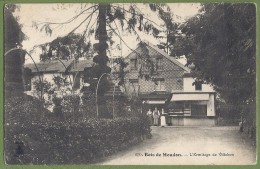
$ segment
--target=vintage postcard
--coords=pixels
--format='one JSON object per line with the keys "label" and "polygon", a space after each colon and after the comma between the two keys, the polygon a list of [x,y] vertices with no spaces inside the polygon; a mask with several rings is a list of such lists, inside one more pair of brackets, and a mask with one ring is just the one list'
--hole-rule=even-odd
{"label": "vintage postcard", "polygon": [[248,165],[257,166],[256,73],[256,27],[257,5],[252,3],[94,3],[15,3],[3,3],[4,13],[3,29],[4,73],[4,161],[5,165],[136,165]]}

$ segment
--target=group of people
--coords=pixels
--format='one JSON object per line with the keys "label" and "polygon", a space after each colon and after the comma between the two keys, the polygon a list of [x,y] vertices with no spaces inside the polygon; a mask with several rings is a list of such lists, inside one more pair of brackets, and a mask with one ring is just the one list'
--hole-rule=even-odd
{"label": "group of people", "polygon": [[164,109],[162,107],[161,112],[157,109],[157,108],[156,106],[155,108],[152,112],[150,108],[147,113],[147,114],[150,120],[150,124],[155,126],[159,126],[161,119],[161,115],[165,114],[164,113]]}

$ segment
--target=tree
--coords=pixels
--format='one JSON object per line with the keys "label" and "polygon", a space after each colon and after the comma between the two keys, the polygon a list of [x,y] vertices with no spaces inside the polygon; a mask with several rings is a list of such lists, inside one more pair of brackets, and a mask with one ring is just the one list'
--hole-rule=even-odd
{"label": "tree", "polygon": [[[58,48],[64,47],[64,42],[63,44],[62,39],[71,39],[76,38],[71,36],[81,25],[86,23],[86,27],[82,35],[83,40],[79,41],[80,45],[85,43],[90,44],[88,40],[89,35],[95,32],[95,37],[98,43],[93,44],[93,50],[98,53],[93,58],[93,62],[97,64],[95,64],[92,69],[91,77],[94,79],[98,79],[102,77],[102,81],[107,80],[101,76],[111,73],[111,68],[106,65],[109,60],[107,53],[108,48],[112,46],[115,42],[113,41],[112,36],[116,36],[129,48],[126,42],[121,38],[120,32],[124,31],[129,31],[137,36],[137,41],[141,41],[140,35],[138,34],[137,30],[145,32],[152,35],[157,38],[162,38],[158,36],[160,32],[164,32],[167,28],[169,29],[173,27],[173,22],[171,18],[171,13],[170,9],[167,5],[163,4],[146,4],[152,11],[156,12],[165,24],[164,30],[159,30],[158,27],[163,28],[162,27],[143,15],[145,14],[134,4],[125,5],[113,4],[108,4],[102,3],[100,4],[94,4],[89,7],[85,6],[77,15],[66,21],[62,23],[54,23],[48,22],[38,23],[34,23],[35,27],[51,35],[53,33],[54,25],[59,25],[68,24],[77,19],[79,16],[84,15],[88,12],[90,12],[80,24],[75,27],[68,35],[59,39],[54,40],[56,45],[48,44],[49,48],[48,51],[51,49],[56,49],[60,51]],[[148,55],[143,56],[142,54],[137,53],[140,61],[152,65],[152,61]],[[93,17],[97,12],[96,30],[91,28],[90,23]],[[108,88],[104,90],[101,86],[99,94],[100,100],[106,101],[102,98]],[[142,71],[139,76],[146,77],[152,74],[150,71],[146,76]],[[64,55],[71,55],[71,53],[64,49],[62,50],[68,52]],[[52,53],[48,52],[50,55],[44,58],[52,57]],[[83,56],[79,51],[77,56]],[[143,45],[144,51],[147,50],[145,45]],[[118,24],[120,25],[122,30],[120,31]],[[151,66],[151,71],[154,71],[153,67]],[[105,104],[105,102],[100,102],[100,104]],[[109,84],[105,82],[102,84]],[[140,43],[141,45],[146,43]],[[121,77],[123,75],[119,73]],[[46,48],[43,49],[46,51]],[[121,67],[125,67],[124,65]]]}
{"label": "tree", "polygon": [[42,48],[42,52],[40,55],[40,61],[44,62],[45,61],[59,59],[64,60],[64,59],[68,60],[69,59],[73,59],[73,58],[77,60],[80,57],[84,56],[89,53],[90,47],[90,42],[86,43],[85,41],[85,37],[78,34],[72,33],[67,36],[63,37],[57,37],[59,38],[53,40],[52,42],[40,45],[41,50]]}
{"label": "tree", "polygon": [[224,3],[222,4],[204,4],[200,14],[189,19],[182,27],[182,34],[172,50],[175,55],[185,55],[187,58],[187,65],[195,65],[193,73],[205,82],[213,85],[215,89],[227,103],[229,103],[237,105],[254,103],[256,98],[256,49],[256,8],[254,3]]}
{"label": "tree", "polygon": [[23,73],[23,66],[24,62],[25,52],[20,50],[11,50],[21,45],[22,41],[26,38],[24,34],[21,30],[21,25],[17,22],[17,18],[13,17],[13,12],[18,8],[16,5],[12,4],[6,4],[4,10],[4,17],[5,25],[4,29],[5,37],[5,43],[4,47],[5,53],[5,95],[6,97],[10,97],[13,95],[18,95],[22,94],[24,90],[23,79],[22,77]]}
{"label": "tree", "polygon": [[182,33],[178,41],[172,49],[174,55],[185,55],[187,59],[187,65],[193,65],[194,69],[191,71],[201,80],[212,85],[215,90],[226,103],[233,106],[233,109],[240,113],[242,122],[241,131],[243,131],[243,124],[245,117],[253,129],[255,128],[256,98],[256,6],[252,3],[223,3],[221,4],[204,4],[200,14],[188,20],[182,27]]}

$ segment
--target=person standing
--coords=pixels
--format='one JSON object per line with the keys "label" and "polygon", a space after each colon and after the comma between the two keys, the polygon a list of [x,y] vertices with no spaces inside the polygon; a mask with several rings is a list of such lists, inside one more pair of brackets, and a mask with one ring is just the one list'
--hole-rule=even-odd
{"label": "person standing", "polygon": [[149,118],[149,125],[152,125],[153,123],[153,113],[150,108],[147,113],[147,115]]}
{"label": "person standing", "polygon": [[164,113],[164,108],[162,108],[161,118],[160,122],[161,120],[161,124],[159,124],[163,127],[167,125],[166,122],[166,115],[168,114]]}
{"label": "person standing", "polygon": [[154,125],[157,126],[159,125],[159,115],[160,117],[158,110],[156,106],[155,109],[153,112]]}

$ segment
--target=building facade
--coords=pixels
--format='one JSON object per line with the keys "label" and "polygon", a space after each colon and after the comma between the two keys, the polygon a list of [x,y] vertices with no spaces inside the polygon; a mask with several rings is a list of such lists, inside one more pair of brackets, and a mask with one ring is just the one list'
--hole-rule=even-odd
{"label": "building facade", "polygon": [[[216,113],[215,110],[215,92],[212,87],[197,80],[191,73],[190,69],[171,57],[166,53],[155,46],[148,43],[146,43],[144,50],[142,45],[125,57],[125,60],[128,64],[125,76],[124,85],[120,88],[123,93],[129,97],[139,97],[142,101],[142,112],[145,113],[157,109],[160,113],[165,112],[164,116],[166,120],[166,125],[177,126],[214,126]],[[31,70],[31,77],[26,84],[27,84],[27,93],[31,95],[36,92],[33,86],[32,83],[40,78],[52,83],[55,76],[67,77],[67,81],[71,83],[73,91],[80,94],[82,88],[86,82],[84,82],[84,72],[88,69],[90,70],[93,65],[92,60],[82,60],[77,63],[73,63],[73,61],[57,61],[37,64],[37,68],[32,64],[24,66]],[[145,62],[139,57],[144,57],[145,54],[149,55],[149,58],[152,62],[154,71],[150,74],[149,78],[144,77],[140,77],[140,74],[149,74],[149,68],[146,68]],[[120,91],[118,87],[110,86],[114,87],[107,93],[114,94],[116,89]]]}
{"label": "building facade", "polygon": [[175,59],[156,47],[146,42],[146,49],[148,49],[150,58],[153,62],[155,70],[150,79],[140,78],[140,68],[142,65],[142,61],[138,58],[142,55],[143,51],[142,47],[139,46],[136,50],[128,55],[126,59],[129,65],[128,72],[125,79],[125,93],[130,96],[137,96],[141,98],[143,102],[143,112],[153,111],[156,107],[160,112],[165,112],[166,120],[167,125],[178,126],[215,126],[215,93],[213,89],[210,85],[204,84],[196,80],[196,77],[191,76],[190,70]]}
{"label": "building facade", "polygon": [[54,81],[55,77],[60,77],[64,79],[66,79],[66,84],[67,82],[69,88],[75,92],[79,94],[80,90],[84,84],[84,70],[89,69],[92,67],[93,63],[91,60],[83,60],[76,62],[73,60],[56,60],[54,61],[48,61],[35,64],[27,64],[23,67],[25,67],[25,90],[27,94],[31,95],[35,95],[37,92],[35,88],[34,82],[37,81],[48,82],[53,85],[56,83]]}

